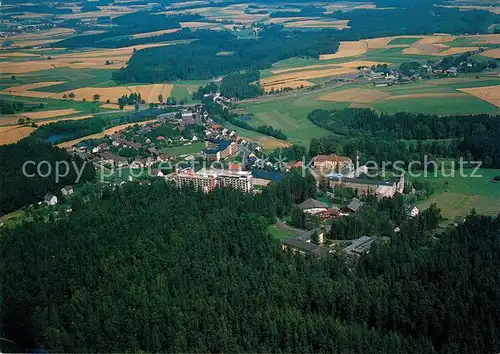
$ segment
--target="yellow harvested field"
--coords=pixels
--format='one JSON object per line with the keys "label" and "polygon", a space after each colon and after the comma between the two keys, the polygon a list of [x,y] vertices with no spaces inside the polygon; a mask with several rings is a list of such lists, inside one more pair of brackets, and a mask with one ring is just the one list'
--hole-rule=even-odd
{"label": "yellow harvested field", "polygon": [[192,0],[194,1],[189,1],[177,3],[174,3],[170,4],[170,7],[173,8],[186,6],[201,5],[207,4],[210,2],[206,1],[198,0]]}
{"label": "yellow harvested field", "polygon": [[207,22],[199,22],[193,21],[195,22],[182,22],[180,23],[182,28],[207,28],[220,27],[220,24]]}
{"label": "yellow harvested field", "polygon": [[164,34],[173,33],[178,31],[181,29],[170,29],[166,30],[163,30],[151,32],[141,33],[132,35],[131,38],[135,39],[142,38],[146,38],[159,36]]}
{"label": "yellow harvested field", "polygon": [[153,102],[157,102],[160,94],[165,98],[170,96],[173,86],[169,84],[152,84],[150,85],[128,86],[122,86],[103,88],[98,88],[90,87],[77,89],[57,94],[53,97],[60,98],[65,94],[69,95],[72,91],[76,95],[75,100],[80,101],[84,99],[88,101],[93,100],[94,94],[99,94],[101,103],[108,100],[113,103],[117,103],[118,99],[124,95],[129,95],[132,93],[140,93],[142,98],[148,103]]}
{"label": "yellow harvested field", "polygon": [[80,113],[80,111],[73,109],[63,109],[59,110],[42,111],[38,112],[30,112],[22,113],[22,116],[32,119],[36,120],[37,119],[44,119],[57,117],[70,115],[78,113]]}
{"label": "yellow harvested field", "polygon": [[348,25],[349,20],[328,21],[312,20],[305,20],[303,21],[299,21],[285,22],[284,25],[285,27],[298,28],[335,28],[340,30],[350,28]]}
{"label": "yellow harvested field", "polygon": [[482,44],[500,44],[500,34],[483,34],[479,35],[470,35],[466,37],[471,41],[471,44],[477,44],[475,45]]}
{"label": "yellow harvested field", "polygon": [[279,24],[288,22],[297,21],[307,20],[309,18],[307,17],[286,17],[282,18],[270,18],[265,22],[272,24]]}
{"label": "yellow harvested field", "polygon": [[372,67],[370,66],[381,64],[379,65],[387,64],[385,65],[390,65],[393,63],[385,62],[367,61],[361,60],[357,60],[359,61],[350,61],[340,64],[342,67],[355,68],[366,66],[367,67]]}
{"label": "yellow harvested field", "polygon": [[105,130],[104,132],[98,133],[83,137],[70,141],[58,144],[57,146],[63,148],[68,148],[82,141],[93,139],[100,139],[108,135],[110,135],[120,131],[129,127],[135,125],[143,126],[149,123],[156,122],[156,118],[151,120],[133,123],[128,123],[116,126]]}
{"label": "yellow harvested field", "polygon": [[343,2],[338,4],[330,5],[326,6],[327,13],[332,13],[336,11],[348,11],[358,9],[376,9],[376,5],[373,3],[366,3],[360,4],[352,2]]}
{"label": "yellow harvested field", "polygon": [[500,107],[500,90],[498,84],[493,86],[472,88],[458,89],[461,91],[470,94],[490,103]]}
{"label": "yellow harvested field", "polygon": [[16,125],[19,119],[24,119],[24,117],[18,114],[14,114],[12,115],[0,115],[0,126],[12,125]]}
{"label": "yellow harvested field", "polygon": [[322,70],[311,70],[288,73],[278,75],[263,79],[260,81],[263,86],[275,85],[280,84],[287,84],[290,82],[301,80],[306,80],[324,77],[340,75],[351,73],[355,73],[357,69],[349,68],[338,67],[330,69]]}
{"label": "yellow harvested field", "polygon": [[262,146],[263,149],[268,150],[273,150],[279,148],[285,148],[291,146],[291,144],[281,140],[271,137],[267,137],[262,136],[264,137],[260,137],[252,139],[245,137],[246,140],[257,142],[258,144]]}
{"label": "yellow harvested field", "polygon": [[[153,47],[173,45],[184,43],[187,41],[172,41],[170,42],[154,43],[107,50],[96,50],[79,53],[75,53],[51,56],[52,60],[37,60],[21,62],[0,62],[0,72],[12,74],[17,74],[63,67],[75,68],[118,69],[125,65],[133,54],[134,49],[139,50]],[[110,61],[112,65],[105,65],[106,61]]]}
{"label": "yellow harvested field", "polygon": [[[419,40],[403,50],[403,54],[414,55],[449,55],[456,54],[464,52],[462,48],[451,48],[444,43],[450,42],[456,39],[458,37],[445,34],[439,34],[441,35],[424,36]],[[443,53],[451,53],[449,54],[441,54]]]}
{"label": "yellow harvested field", "polygon": [[321,69],[334,68],[338,68],[342,67],[347,68],[356,68],[364,66],[370,67],[373,65],[381,64],[391,65],[391,63],[386,62],[364,61],[349,61],[344,63],[332,64],[325,64],[323,65],[319,64],[300,67],[296,67],[284,69],[274,70],[270,71],[274,74],[280,74],[288,72],[293,72],[303,70]]}
{"label": "yellow harvested field", "polygon": [[55,81],[51,82],[44,82],[29,84],[21,85],[7,88],[0,92],[11,95],[16,96],[30,97],[39,98],[47,98],[54,95],[54,93],[43,92],[35,91],[30,91],[32,90],[45,87],[52,86],[65,83],[63,81]]}
{"label": "yellow harvested field", "polygon": [[363,41],[348,41],[344,42],[340,42],[339,48],[337,52],[333,54],[324,54],[320,55],[320,60],[325,60],[356,56],[366,53],[368,48],[367,44]]}
{"label": "yellow harvested field", "polygon": [[423,36],[423,38],[417,42],[420,44],[426,44],[445,43],[450,42],[456,39],[458,37],[445,34],[440,34],[442,35]]}
{"label": "yellow harvested field", "polygon": [[487,11],[491,12],[495,14],[500,14],[500,7],[496,6],[489,6],[469,5],[440,5],[440,7],[449,8],[457,8],[464,11],[479,10]]}
{"label": "yellow harvested field", "polygon": [[30,40],[49,39],[55,37],[62,37],[71,35],[75,32],[73,29],[65,28],[55,28],[49,30],[31,33],[16,35],[7,38],[11,41],[23,41]]}
{"label": "yellow harvested field", "polygon": [[464,97],[468,96],[462,93],[422,93],[420,94],[411,94],[403,95],[391,96],[383,99],[385,100],[389,100],[408,99],[414,99],[429,98],[433,98],[454,97]]}
{"label": "yellow harvested field", "polygon": [[500,59],[500,49],[496,48],[498,49],[493,49],[487,50],[482,53],[482,55],[487,57],[492,58]]}
{"label": "yellow harvested field", "polygon": [[475,51],[479,49],[478,47],[450,47],[450,48],[438,53],[437,55],[440,56],[448,56],[462,53]]}
{"label": "yellow harvested field", "polygon": [[16,52],[0,51],[0,55],[3,57],[39,57],[40,55],[30,53]]}
{"label": "yellow harvested field", "polygon": [[[100,105],[100,108],[107,109],[116,110],[120,110],[120,108],[118,104],[114,104],[110,103],[111,104],[106,104]],[[123,111],[130,111],[136,109],[132,106],[130,106],[128,105],[123,107]]]}
{"label": "yellow harvested field", "polygon": [[60,121],[73,120],[81,120],[86,119],[93,118],[93,115],[85,115],[81,116],[67,118],[64,118],[48,120],[37,121],[36,124],[39,126],[45,125],[58,122]]}
{"label": "yellow harvested field", "polygon": [[21,15],[16,15],[12,16],[12,18],[19,19],[33,19],[42,18],[47,16],[47,14],[37,13],[30,13],[26,12]]}
{"label": "yellow harvested field", "polygon": [[84,12],[78,12],[70,14],[63,14],[58,16],[59,18],[66,19],[91,19],[101,17],[105,17],[109,16],[112,17],[116,17],[124,15],[128,13],[134,12],[134,10],[132,9],[122,8],[121,10],[105,11],[107,10],[102,11]]}
{"label": "yellow harvested field", "polygon": [[289,82],[264,86],[264,91],[267,92],[274,90],[274,91],[283,89],[284,88],[290,88],[294,89],[299,88],[312,86],[313,85],[311,82],[304,80],[298,80],[296,81],[291,81]]}
{"label": "yellow harvested field", "polygon": [[35,47],[43,45],[55,43],[59,41],[61,39],[55,39],[51,40],[38,40],[20,41],[16,41],[10,46],[19,48],[24,47]]}
{"label": "yellow harvested field", "polygon": [[0,145],[4,145],[14,143],[30,135],[36,128],[21,126],[10,126],[6,127],[0,127]]}
{"label": "yellow harvested field", "polygon": [[403,50],[403,54],[412,55],[435,55],[450,47],[440,43],[432,44],[421,44],[415,43],[410,47],[406,48]]}
{"label": "yellow harvested field", "polygon": [[364,89],[354,88],[341,91],[333,92],[320,97],[319,100],[325,101],[340,102],[365,103],[370,103],[390,96],[390,93],[383,92],[375,90],[370,90]]}

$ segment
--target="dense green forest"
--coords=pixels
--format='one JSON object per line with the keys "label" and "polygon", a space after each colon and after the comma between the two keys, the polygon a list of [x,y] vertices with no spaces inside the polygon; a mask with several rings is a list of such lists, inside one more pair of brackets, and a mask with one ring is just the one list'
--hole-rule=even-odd
{"label": "dense green forest", "polygon": [[[265,230],[274,217],[290,210],[291,204],[313,195],[315,184],[292,177],[258,195],[245,194],[229,189],[220,189],[208,194],[172,187],[161,181],[148,186],[128,185],[115,191],[104,191],[102,199],[84,203],[78,199],[74,201],[72,216],[54,223],[31,223],[1,231],[2,336],[15,343],[18,351],[42,348],[52,351],[76,352],[91,351],[105,352],[144,351],[181,352],[351,352],[376,353],[401,352],[495,352],[500,350],[499,309],[500,219],[471,215],[465,224],[434,239],[421,232],[418,221],[409,221],[397,236],[372,248],[371,252],[354,262],[342,254],[332,254],[322,260],[281,251],[278,245]],[[386,209],[398,211],[396,202],[387,201]]]}
{"label": "dense green forest", "polygon": [[259,84],[260,75],[259,71],[250,71],[252,72],[240,73],[236,73],[230,74],[224,77],[221,83],[220,91],[222,95],[226,97],[233,98],[243,99],[255,97],[263,94],[264,92],[263,88]]}
{"label": "dense green forest", "polygon": [[[25,139],[15,144],[0,146],[0,161],[2,161],[2,168],[0,168],[0,216],[24,206],[41,201],[47,192],[55,193],[61,188],[65,186],[74,184],[77,178],[77,174],[75,169],[71,168],[67,176],[63,177],[58,181],[55,180],[55,173],[45,178],[38,176],[32,178],[26,177],[23,173],[23,164],[27,161],[34,161],[36,164],[30,164],[26,166],[26,172],[30,175],[36,173],[36,166],[41,161],[47,161],[54,171],[57,162],[65,161],[71,164],[74,162],[80,171],[83,161],[77,157],[72,157],[64,150],[53,146],[47,143],[30,139]],[[92,164],[86,164],[80,181],[83,182],[91,180],[95,177],[95,172]],[[48,169],[47,165],[41,165],[42,174],[46,174]],[[61,166],[61,174],[65,171]]]}
{"label": "dense green forest", "polygon": [[333,132],[336,136],[311,140],[312,153],[346,152],[354,156],[357,149],[379,161],[404,160],[402,161],[418,160],[425,152],[445,157],[464,157],[469,160],[473,159],[482,161],[486,167],[500,167],[500,146],[497,139],[500,134],[500,117],[485,114],[442,116],[401,112],[390,114],[383,113],[379,114],[369,109],[348,109],[330,111],[322,110],[314,110],[307,116],[312,122]]}
{"label": "dense green forest", "polygon": [[220,91],[221,94],[226,97],[231,98],[243,99],[255,97],[263,94],[264,92],[263,88],[259,85],[260,72],[256,70],[255,71],[243,72],[236,72],[225,76],[221,81],[220,88],[216,83],[211,82],[204,86],[200,86],[198,90],[192,96],[194,100],[204,100],[204,94],[214,94]]}
{"label": "dense green forest", "polygon": [[[283,31],[280,26],[269,26],[262,29],[259,34],[259,39],[239,39],[227,31],[203,31],[199,30],[194,32],[185,31],[184,36],[190,39],[199,39],[191,43],[165,47],[158,47],[139,50],[130,60],[128,66],[113,74],[113,78],[118,81],[156,82],[161,81],[199,79],[207,79],[241,70],[258,70],[271,67],[274,62],[296,56],[318,57],[321,53],[333,53],[337,51],[339,43],[332,35],[333,31],[328,30],[308,32],[300,31]],[[169,34],[170,38],[181,38],[183,34]],[[221,52],[233,53],[230,55],[217,55]]]}

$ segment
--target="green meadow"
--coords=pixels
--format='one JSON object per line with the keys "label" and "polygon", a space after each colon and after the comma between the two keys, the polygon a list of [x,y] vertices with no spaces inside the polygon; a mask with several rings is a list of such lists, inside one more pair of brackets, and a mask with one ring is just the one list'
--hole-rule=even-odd
{"label": "green meadow", "polygon": [[192,154],[200,152],[204,148],[204,144],[205,143],[202,142],[198,143],[192,143],[191,145],[187,145],[172,147],[168,147],[163,149],[163,152],[171,156],[178,156]]}
{"label": "green meadow", "polygon": [[421,37],[415,37],[407,38],[401,37],[399,38],[395,38],[388,43],[390,45],[410,45],[418,41]]}
{"label": "green meadow", "polygon": [[[440,208],[443,216],[450,220],[459,215],[464,216],[469,214],[473,208],[479,213],[489,215],[497,215],[500,211],[500,183],[493,182],[493,178],[500,175],[500,169],[480,169],[474,174],[481,177],[473,177],[472,173],[472,169],[464,169],[462,177],[459,170],[455,171],[455,175],[451,177],[445,177],[441,173],[437,176],[430,173],[427,177],[420,177],[415,179],[430,182],[436,191],[429,198],[419,203],[419,207],[426,208],[434,203]],[[451,174],[450,170],[446,167],[445,174]]]}

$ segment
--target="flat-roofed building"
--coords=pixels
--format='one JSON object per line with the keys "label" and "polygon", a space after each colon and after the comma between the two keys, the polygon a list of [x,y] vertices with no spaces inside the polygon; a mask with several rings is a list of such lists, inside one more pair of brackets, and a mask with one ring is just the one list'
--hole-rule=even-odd
{"label": "flat-roofed building", "polygon": [[219,161],[235,154],[238,150],[238,145],[234,142],[230,140],[226,140],[207,139],[205,142],[205,150],[203,151],[205,159],[212,161]]}
{"label": "flat-roofed building", "polygon": [[215,169],[202,169],[196,172],[191,169],[185,169],[169,175],[167,176],[167,180],[171,180],[175,182],[178,187],[182,188],[182,187],[191,185],[196,189],[201,189],[206,192],[211,191],[216,188],[228,187],[241,190],[245,192],[251,192],[253,185],[253,178],[250,171],[235,171]]}

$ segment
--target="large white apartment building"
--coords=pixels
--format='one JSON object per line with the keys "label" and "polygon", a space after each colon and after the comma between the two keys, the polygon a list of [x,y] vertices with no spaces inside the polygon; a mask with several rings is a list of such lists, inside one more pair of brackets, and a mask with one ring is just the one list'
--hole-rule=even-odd
{"label": "large white apartment building", "polygon": [[192,169],[181,170],[168,176],[167,179],[175,182],[177,186],[181,188],[185,186],[192,185],[197,189],[201,188],[203,191],[208,192],[218,187],[229,187],[241,190],[248,193],[252,191],[253,183],[253,178],[250,171],[233,171],[217,169],[205,169],[205,168],[196,172]]}

